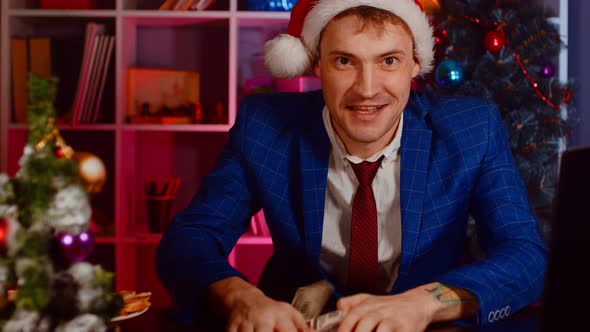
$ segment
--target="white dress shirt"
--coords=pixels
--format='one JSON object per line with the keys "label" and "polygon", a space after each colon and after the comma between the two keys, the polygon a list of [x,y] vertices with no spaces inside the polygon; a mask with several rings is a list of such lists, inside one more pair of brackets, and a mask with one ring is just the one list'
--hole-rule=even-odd
{"label": "white dress shirt", "polygon": [[[323,121],[331,143],[331,152],[329,160],[320,260],[321,266],[335,284],[339,287],[345,287],[348,275],[348,267],[352,201],[358,182],[350,163],[359,163],[364,160],[348,154],[344,145],[332,126],[328,107],[323,108]],[[378,245],[379,277],[377,288],[380,292],[389,293],[397,277],[401,258],[401,219],[399,182],[400,184],[400,162],[399,151],[403,122],[403,112],[395,136],[391,142],[379,152],[365,160],[372,162],[377,161],[382,155],[384,158],[372,184],[375,197],[378,219]]]}

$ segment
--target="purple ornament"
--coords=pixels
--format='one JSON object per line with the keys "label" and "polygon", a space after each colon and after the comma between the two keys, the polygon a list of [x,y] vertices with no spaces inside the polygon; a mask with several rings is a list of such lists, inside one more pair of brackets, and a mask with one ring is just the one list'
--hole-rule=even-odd
{"label": "purple ornament", "polygon": [[94,246],[94,238],[89,232],[82,232],[77,235],[66,233],[59,233],[55,235],[61,255],[71,264],[82,261],[90,255]]}
{"label": "purple ornament", "polygon": [[549,78],[554,76],[555,74],[555,65],[550,62],[548,62],[543,65],[541,70],[539,73],[540,76],[544,78]]}

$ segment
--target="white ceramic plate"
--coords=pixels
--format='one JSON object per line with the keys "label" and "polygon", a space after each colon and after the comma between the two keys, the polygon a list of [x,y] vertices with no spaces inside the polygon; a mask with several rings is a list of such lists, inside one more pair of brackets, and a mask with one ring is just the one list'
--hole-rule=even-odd
{"label": "white ceramic plate", "polygon": [[133,318],[138,316],[146,312],[149,308],[149,306],[141,311],[126,315],[122,316],[118,316],[111,319],[111,322],[116,322],[125,320]]}

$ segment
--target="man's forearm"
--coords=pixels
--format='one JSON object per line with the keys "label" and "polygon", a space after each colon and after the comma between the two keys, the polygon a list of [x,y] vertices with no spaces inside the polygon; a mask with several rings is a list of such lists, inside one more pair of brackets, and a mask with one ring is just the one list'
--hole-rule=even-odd
{"label": "man's forearm", "polygon": [[475,295],[466,290],[449,286],[436,282],[417,287],[426,295],[430,296],[434,303],[432,307],[432,318],[431,322],[447,321],[471,317],[479,311],[479,304]]}

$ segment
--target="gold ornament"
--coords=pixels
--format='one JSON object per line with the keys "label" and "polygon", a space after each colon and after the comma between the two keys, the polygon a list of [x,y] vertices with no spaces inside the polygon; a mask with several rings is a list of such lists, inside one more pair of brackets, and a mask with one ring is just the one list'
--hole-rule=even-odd
{"label": "gold ornament", "polygon": [[93,154],[88,152],[75,152],[73,158],[78,163],[79,171],[79,175],[86,190],[90,193],[97,193],[101,191],[103,187],[107,177],[105,165],[100,158]]}
{"label": "gold ornament", "polygon": [[424,9],[425,13],[429,16],[433,16],[437,14],[441,11],[441,5],[440,0],[419,0],[419,1]]}
{"label": "gold ornament", "polygon": [[60,158],[71,159],[74,154],[74,150],[68,145],[66,143],[55,124],[55,119],[51,117],[48,120],[49,133],[47,134],[40,140],[35,144],[36,151],[41,151],[53,138],[55,141],[55,155]]}

